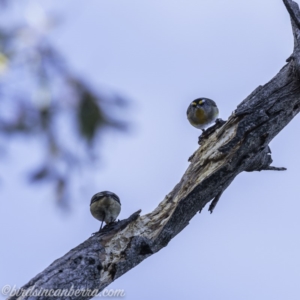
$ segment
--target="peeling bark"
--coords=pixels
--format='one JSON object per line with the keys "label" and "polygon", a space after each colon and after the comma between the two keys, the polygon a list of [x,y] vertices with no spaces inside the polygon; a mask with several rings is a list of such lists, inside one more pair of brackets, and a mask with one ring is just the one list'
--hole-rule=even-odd
{"label": "peeling bark", "polygon": [[[267,170],[282,170],[286,169],[271,166],[272,161],[269,143],[295,116],[300,110],[300,86],[299,81],[300,67],[300,13],[298,5],[290,0],[282,0],[290,14],[295,43],[293,53],[289,58],[286,64],[273,79],[263,86],[260,86],[243,101],[239,104],[237,108],[222,127],[218,128],[207,137],[201,140],[201,145],[190,159],[190,164],[181,180],[152,213],[140,216],[140,211],[135,213],[127,219],[107,227],[87,240],[53,263],[24,286],[24,291],[33,287],[37,290],[41,288],[46,289],[87,289],[101,291],[116,279],[134,267],[145,259],[168,245],[169,241],[185,228],[193,216],[212,200],[209,210],[212,212],[224,191],[239,173],[245,171],[249,172]],[[9,297],[10,300],[21,299],[48,299],[52,297],[18,297]],[[87,296],[57,298],[55,299],[89,299],[93,297]]]}

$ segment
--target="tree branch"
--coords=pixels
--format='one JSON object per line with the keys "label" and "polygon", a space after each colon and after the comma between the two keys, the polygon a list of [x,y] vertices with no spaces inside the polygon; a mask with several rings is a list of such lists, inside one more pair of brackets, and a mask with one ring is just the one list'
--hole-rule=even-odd
{"label": "tree branch", "polygon": [[[214,198],[209,210],[212,211],[223,192],[231,183],[237,175],[244,171],[279,170],[285,169],[269,166],[272,162],[269,143],[300,111],[300,87],[298,78],[300,55],[299,48],[300,36],[299,32],[300,24],[300,12],[297,4],[289,0],[283,0],[291,17],[295,41],[294,51],[289,61],[272,80],[263,86],[260,86],[243,101],[239,105],[223,126],[210,134],[207,138],[201,141],[201,146],[190,159],[191,163],[180,181],[158,206],[154,211],[139,217],[139,212],[93,236],[61,258],[57,260],[23,287],[26,291],[32,287],[36,290],[41,288],[46,289],[88,289],[101,291],[119,277],[153,254],[168,245],[169,241],[173,238],[187,226],[192,217]],[[90,299],[90,296],[68,297],[68,299]],[[52,297],[43,297],[44,300]],[[12,300],[18,297],[11,297]],[[57,297],[56,299],[66,299]]]}

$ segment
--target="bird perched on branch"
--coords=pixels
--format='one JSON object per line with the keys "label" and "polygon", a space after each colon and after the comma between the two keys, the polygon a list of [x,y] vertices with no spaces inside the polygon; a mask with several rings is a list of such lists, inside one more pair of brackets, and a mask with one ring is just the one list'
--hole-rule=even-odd
{"label": "bird perched on branch", "polygon": [[121,205],[119,197],[115,194],[111,192],[107,191],[103,191],[103,192],[96,193],[91,199],[90,205],[90,209],[91,213],[97,220],[101,221],[101,225],[99,231],[102,229],[103,223],[104,222],[107,224],[114,222],[118,216],[121,210]]}
{"label": "bird perched on branch", "polygon": [[187,117],[191,125],[203,131],[205,131],[204,128],[205,128],[212,123],[218,118],[219,112],[218,108],[216,104],[213,100],[207,98],[201,97],[202,98],[198,98],[191,102],[187,110]]}

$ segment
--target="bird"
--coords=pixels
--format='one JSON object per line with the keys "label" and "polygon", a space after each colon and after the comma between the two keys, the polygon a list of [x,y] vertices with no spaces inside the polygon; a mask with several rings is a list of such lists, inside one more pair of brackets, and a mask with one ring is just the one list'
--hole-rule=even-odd
{"label": "bird", "polygon": [[93,217],[102,222],[99,231],[101,231],[104,222],[107,224],[114,222],[117,218],[121,210],[121,203],[119,198],[115,193],[107,191],[97,192],[91,199],[90,206],[90,211]]}
{"label": "bird", "polygon": [[204,132],[206,127],[207,127],[211,124],[218,118],[219,112],[218,108],[216,104],[213,100],[203,97],[195,99],[191,102],[187,110],[187,117],[191,125],[197,128],[202,130]]}

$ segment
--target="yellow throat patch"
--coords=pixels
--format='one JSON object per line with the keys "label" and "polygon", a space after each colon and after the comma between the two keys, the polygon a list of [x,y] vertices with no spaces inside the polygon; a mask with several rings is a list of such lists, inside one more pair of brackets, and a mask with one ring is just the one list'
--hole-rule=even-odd
{"label": "yellow throat patch", "polygon": [[203,109],[199,108],[197,108],[195,112],[196,117],[198,122],[198,124],[205,124],[207,122],[207,118],[205,114]]}

